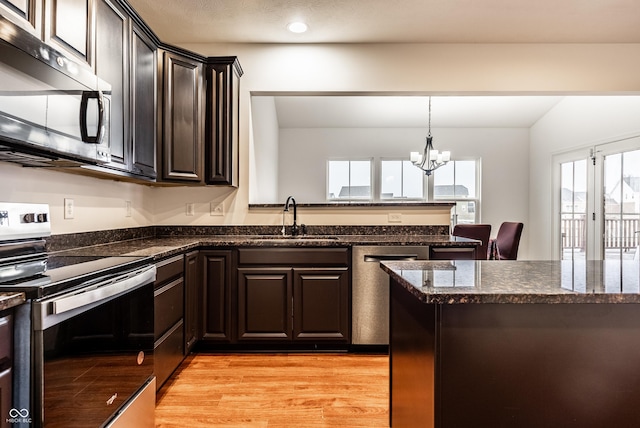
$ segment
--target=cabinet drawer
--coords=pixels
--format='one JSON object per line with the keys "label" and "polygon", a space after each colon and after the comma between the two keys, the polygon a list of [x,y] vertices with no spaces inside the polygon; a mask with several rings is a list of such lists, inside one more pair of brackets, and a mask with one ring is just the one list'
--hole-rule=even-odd
{"label": "cabinet drawer", "polygon": [[288,266],[301,264],[313,266],[348,266],[349,260],[349,248],[241,248],[238,250],[239,264],[270,265]]}
{"label": "cabinet drawer", "polygon": [[430,247],[429,252],[429,260],[471,260],[475,259],[475,248],[467,247],[448,247]]}
{"label": "cabinet drawer", "polygon": [[156,286],[161,285],[172,279],[183,275],[184,271],[184,262],[183,255],[175,257],[157,262],[156,265],[157,270],[156,277]]}
{"label": "cabinet drawer", "polygon": [[183,321],[181,320],[177,324],[172,327],[156,344],[154,351],[154,370],[157,380],[157,389],[159,389],[162,385],[170,376],[183,360],[183,340],[184,336],[183,329]]}
{"label": "cabinet drawer", "polygon": [[154,294],[154,331],[156,340],[161,336],[176,323],[183,318],[184,312],[184,280],[180,278],[155,291]]}

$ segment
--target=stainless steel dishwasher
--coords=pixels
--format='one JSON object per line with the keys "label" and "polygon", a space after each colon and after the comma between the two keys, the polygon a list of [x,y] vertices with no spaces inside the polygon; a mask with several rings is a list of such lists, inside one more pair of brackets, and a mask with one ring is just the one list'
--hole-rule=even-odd
{"label": "stainless steel dishwasher", "polygon": [[425,260],[429,258],[429,246],[353,246],[352,254],[352,345],[389,345],[389,277],[380,267],[380,262],[387,260]]}

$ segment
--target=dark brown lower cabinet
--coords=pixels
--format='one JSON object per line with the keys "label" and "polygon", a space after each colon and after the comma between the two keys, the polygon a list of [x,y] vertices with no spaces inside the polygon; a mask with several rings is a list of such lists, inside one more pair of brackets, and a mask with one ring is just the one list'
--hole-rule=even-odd
{"label": "dark brown lower cabinet", "polygon": [[8,423],[9,409],[13,408],[12,385],[13,343],[13,316],[10,310],[0,313],[0,411],[0,427],[8,427],[12,425]]}
{"label": "dark brown lower cabinet", "polygon": [[292,337],[292,270],[288,268],[238,268],[238,341],[250,340],[271,341],[290,341]]}
{"label": "dark brown lower cabinet", "polygon": [[234,250],[201,250],[200,255],[200,262],[202,266],[202,291],[200,307],[202,311],[199,315],[202,329],[200,339],[203,344],[230,343],[233,339],[232,320],[232,294],[235,270]]}
{"label": "dark brown lower cabinet", "polygon": [[154,373],[156,377],[156,389],[160,388],[182,361],[184,357],[184,303],[185,293],[184,256],[180,255],[156,263],[157,270],[156,279],[154,286]]}
{"label": "dark brown lower cabinet", "polygon": [[301,269],[293,268],[293,340],[316,341],[349,342],[350,308],[348,268],[315,268]]}
{"label": "dark brown lower cabinet", "polygon": [[185,286],[184,305],[184,352],[185,356],[190,353],[200,337],[200,330],[199,326],[200,314],[200,303],[202,300],[202,296],[200,284],[201,283],[199,251],[193,251],[185,254],[184,267]]}
{"label": "dark brown lower cabinet", "polygon": [[349,345],[350,341],[351,310],[349,262],[349,250],[345,248],[297,249],[290,248],[264,249],[239,249],[239,263],[237,283],[237,341],[245,343],[301,344],[308,343]]}

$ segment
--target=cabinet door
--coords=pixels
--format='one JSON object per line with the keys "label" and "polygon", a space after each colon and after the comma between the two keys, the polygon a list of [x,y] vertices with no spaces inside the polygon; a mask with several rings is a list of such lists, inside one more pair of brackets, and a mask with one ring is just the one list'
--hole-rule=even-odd
{"label": "cabinet door", "polygon": [[148,36],[137,25],[133,25],[131,46],[131,103],[132,161],[131,172],[150,178],[156,177],[157,93],[157,47]]}
{"label": "cabinet door", "polygon": [[202,143],[201,96],[202,64],[198,62],[170,52],[165,52],[163,68],[164,76],[163,96],[164,108],[164,120],[162,150],[162,176],[164,180],[197,182],[202,181]]}
{"label": "cabinet door", "polygon": [[350,294],[348,268],[338,268],[334,269],[324,268],[294,268],[294,286],[293,293],[294,299],[293,332],[295,341],[328,341],[344,343],[348,343],[350,339]]}
{"label": "cabinet door", "polygon": [[189,354],[199,338],[198,320],[200,319],[200,309],[201,295],[199,261],[199,254],[197,250],[186,254],[185,259],[185,306],[184,311],[185,333],[185,344],[184,349],[185,355]]}
{"label": "cabinet door", "polygon": [[107,166],[125,171],[130,168],[130,155],[131,149],[129,137],[129,48],[129,19],[124,10],[111,0],[98,0],[96,4],[96,29],[95,33],[96,43],[96,72],[99,77],[111,84],[112,88],[110,96],[110,125],[108,131],[108,138],[111,150],[111,163]]}
{"label": "cabinet door", "polygon": [[207,184],[238,186],[238,167],[239,163],[238,150],[239,128],[239,84],[242,71],[236,57],[224,57],[220,58],[208,58],[206,70],[206,109],[207,113],[205,127],[205,180]]}
{"label": "cabinet door", "polygon": [[69,54],[76,58],[82,63],[92,66],[93,62],[91,45],[92,41],[91,33],[93,30],[91,26],[92,22],[92,12],[91,7],[92,1],[88,0],[50,0],[45,2],[46,7],[45,16],[45,34],[44,41],[57,49]]}
{"label": "cabinet door", "polygon": [[10,21],[39,38],[41,38],[42,24],[41,20],[42,14],[42,0],[0,0],[0,14]]}
{"label": "cabinet door", "polygon": [[292,270],[287,268],[238,268],[238,341],[290,341],[292,337]]}
{"label": "cabinet door", "polygon": [[232,342],[232,318],[231,314],[233,274],[234,273],[233,254],[232,250],[220,250],[218,251],[200,251],[203,270],[203,281],[204,286],[202,300],[202,340],[206,342]]}

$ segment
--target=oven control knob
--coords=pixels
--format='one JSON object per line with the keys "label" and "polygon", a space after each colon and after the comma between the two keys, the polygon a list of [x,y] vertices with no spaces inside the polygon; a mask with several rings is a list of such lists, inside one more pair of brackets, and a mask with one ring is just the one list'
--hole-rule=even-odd
{"label": "oven control knob", "polygon": [[23,214],[23,222],[26,223],[34,223],[36,220],[35,214],[33,213]]}
{"label": "oven control knob", "polygon": [[37,215],[37,222],[41,223],[45,223],[48,221],[48,217],[47,213],[41,213]]}

